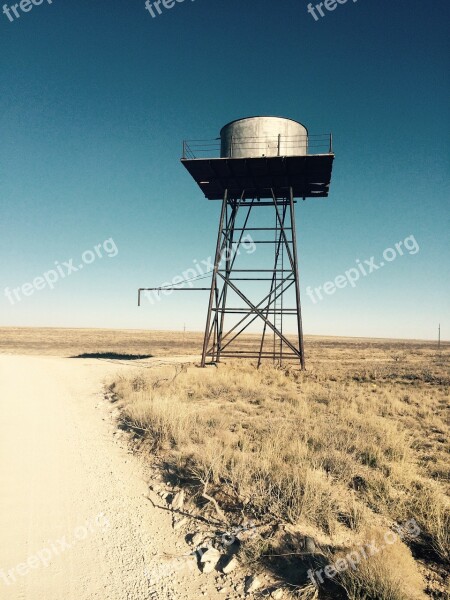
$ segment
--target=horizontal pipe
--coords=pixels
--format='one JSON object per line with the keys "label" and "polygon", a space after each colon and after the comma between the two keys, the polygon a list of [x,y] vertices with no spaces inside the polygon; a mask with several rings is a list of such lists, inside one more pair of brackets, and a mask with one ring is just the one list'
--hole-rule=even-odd
{"label": "horizontal pipe", "polygon": [[[256,269],[233,269],[233,272],[252,272],[256,273],[261,272],[267,272],[274,273],[276,272],[281,273],[285,272],[286,273],[292,273],[292,269],[258,269],[254,268]],[[227,271],[223,269],[219,269],[218,272],[223,273],[227,272]]]}
{"label": "horizontal pipe", "polygon": [[[251,243],[258,244],[278,244],[280,240],[276,240],[258,241],[252,240]],[[235,241],[231,242],[232,244],[239,245],[244,245],[249,243],[248,239],[247,241]],[[292,240],[287,240],[287,243],[293,244]]]}
{"label": "horizontal pipe", "polygon": [[[231,311],[219,309],[212,309],[213,312],[215,312],[232,315],[242,315],[253,316],[255,313],[251,311]],[[295,317],[297,314],[297,312],[282,313],[280,312],[274,313],[274,311],[269,309],[268,314],[271,315],[282,315],[286,317],[291,316]],[[268,311],[264,309],[266,313]]]}
{"label": "horizontal pipe", "polygon": [[[230,351],[228,355],[235,354],[240,355],[244,355],[252,353],[253,355],[254,351],[253,351],[249,349],[250,350],[236,350]],[[268,357],[277,356],[280,354],[277,352],[273,353],[275,352],[268,350],[263,350],[262,357]],[[283,356],[293,357],[297,357],[297,354],[292,352],[286,353],[286,355],[283,351]],[[255,355],[259,357],[259,353]],[[270,344],[270,342],[267,343]]]}
{"label": "horizontal pipe", "polygon": [[[234,227],[233,230],[236,231],[243,231],[241,230],[248,231],[279,231],[279,228],[273,227],[268,228],[266,227],[252,227],[240,228]],[[293,228],[289,227],[285,227],[282,229],[286,230],[290,230]]]}
{"label": "horizontal pipe", "polygon": [[[283,354],[267,355],[263,355],[261,358],[266,359],[279,359],[294,360],[298,361],[299,355],[294,354],[286,355],[283,351]],[[259,354],[227,354],[223,352],[221,354],[221,358],[253,358],[255,359],[260,358]]]}
{"label": "horizontal pipe", "polygon": [[141,293],[144,291],[164,291],[168,290],[175,291],[210,291],[210,288],[193,288],[189,287],[185,288],[163,287],[160,287],[158,288],[139,288],[138,293],[138,307],[142,306],[141,305]]}
{"label": "horizontal pipe", "polygon": [[[229,281],[272,281],[272,278],[230,278],[232,277],[228,278]],[[286,278],[285,281],[293,281],[292,279]]]}
{"label": "horizontal pipe", "polygon": [[[256,203],[246,202],[241,202],[239,206],[242,207],[251,206],[254,208],[263,207],[261,206],[268,207],[273,207],[275,203],[271,202],[266,202],[257,200]],[[278,201],[276,205],[280,207],[284,206],[288,206],[290,205],[289,201]],[[264,230],[272,230],[269,228],[264,228]]]}
{"label": "horizontal pipe", "polygon": [[[212,308],[213,311],[234,314],[238,313],[239,314],[255,314],[251,309],[246,310],[243,308],[224,308],[226,309],[218,308]],[[290,309],[269,309],[269,314],[296,314],[298,310],[294,308]],[[264,310],[267,310],[267,307],[263,307]]]}

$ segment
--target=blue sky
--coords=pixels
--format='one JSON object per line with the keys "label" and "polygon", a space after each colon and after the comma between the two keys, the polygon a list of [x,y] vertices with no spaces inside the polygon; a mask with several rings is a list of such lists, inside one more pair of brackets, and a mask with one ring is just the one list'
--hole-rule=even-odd
{"label": "blue sky", "polygon": [[[220,203],[206,201],[179,161],[182,138],[216,138],[222,126],[233,119],[258,114],[281,115],[302,121],[312,134],[333,131],[336,157],[329,199],[310,199],[297,205],[297,223],[305,333],[315,334],[434,339],[440,321],[444,338],[449,339],[449,182],[448,47],[446,27],[450,16],[449,0],[387,0],[347,2],[315,22],[303,0],[260,1],[186,0],[153,19],[140,0],[79,1],[47,0],[12,21],[0,12],[0,130],[0,325],[102,327],[202,330],[208,295],[200,292],[173,295],[152,306],[136,307],[137,288],[161,284],[213,253]],[[384,250],[412,235],[421,250],[401,256],[370,275],[315,304],[306,293],[307,286],[318,287],[374,255],[379,263]],[[77,266],[83,253],[112,237],[119,253],[106,254],[49,287],[37,289],[13,303],[5,296],[5,288],[16,289],[72,258]]]}

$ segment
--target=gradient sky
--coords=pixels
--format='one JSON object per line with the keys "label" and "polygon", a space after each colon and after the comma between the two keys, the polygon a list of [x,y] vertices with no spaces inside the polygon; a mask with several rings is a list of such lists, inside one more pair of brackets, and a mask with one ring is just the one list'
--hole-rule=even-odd
{"label": "gradient sky", "polygon": [[[448,25],[450,13],[449,0],[350,0],[316,22],[306,9],[305,0],[186,0],[154,19],[144,9],[144,0],[46,0],[12,22],[0,12],[0,125],[0,325],[101,327],[202,330],[208,293],[175,294],[154,306],[136,307],[137,288],[161,284],[210,255],[214,249],[220,203],[206,201],[179,161],[183,138],[216,138],[222,126],[233,119],[258,114],[281,115],[302,121],[312,134],[333,131],[336,156],[330,198],[303,201],[296,208],[305,333],[315,334],[435,339],[440,321],[444,339],[450,339],[449,298],[449,130]],[[399,257],[360,281],[314,304],[305,293],[307,286],[319,286],[374,255],[378,262],[385,249],[413,234],[421,251]],[[10,304],[4,288],[16,289],[72,257],[77,265],[83,252],[112,237],[119,254],[98,260],[47,288]]]}

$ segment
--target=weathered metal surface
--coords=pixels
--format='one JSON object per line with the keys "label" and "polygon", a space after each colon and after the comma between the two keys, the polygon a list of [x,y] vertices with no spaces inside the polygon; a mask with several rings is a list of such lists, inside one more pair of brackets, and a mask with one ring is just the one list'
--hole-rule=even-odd
{"label": "weathered metal surface", "polygon": [[236,120],[223,127],[220,133],[221,141],[221,158],[249,158],[283,156],[303,156],[307,154],[308,146],[308,131],[305,126],[298,122],[290,119],[270,116],[258,116]]}

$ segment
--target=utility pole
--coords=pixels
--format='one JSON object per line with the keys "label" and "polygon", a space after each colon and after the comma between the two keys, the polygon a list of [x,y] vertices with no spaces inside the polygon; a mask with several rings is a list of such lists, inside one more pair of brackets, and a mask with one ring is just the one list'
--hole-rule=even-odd
{"label": "utility pole", "polygon": [[440,351],[441,334],[441,327],[439,323],[438,332],[438,351]]}

